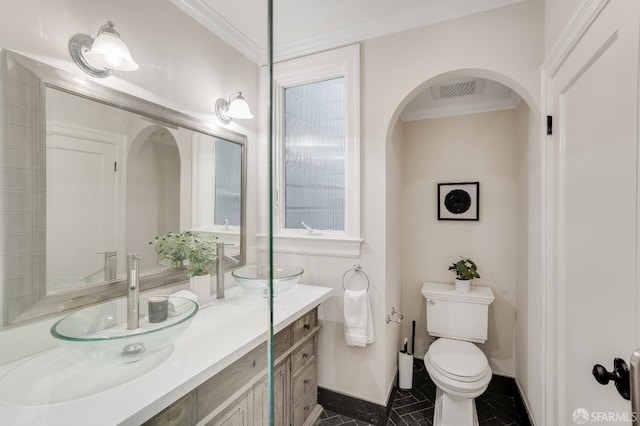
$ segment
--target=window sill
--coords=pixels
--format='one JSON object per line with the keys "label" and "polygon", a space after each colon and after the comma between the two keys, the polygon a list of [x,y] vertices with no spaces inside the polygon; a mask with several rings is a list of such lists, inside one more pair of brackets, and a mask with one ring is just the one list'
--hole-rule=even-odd
{"label": "window sill", "polygon": [[[346,257],[360,257],[360,248],[363,241],[362,239],[339,238],[322,236],[311,236],[305,235],[287,236],[277,235],[273,237],[273,251],[279,253],[289,253]],[[268,235],[257,235],[257,244],[259,250],[268,251]]]}

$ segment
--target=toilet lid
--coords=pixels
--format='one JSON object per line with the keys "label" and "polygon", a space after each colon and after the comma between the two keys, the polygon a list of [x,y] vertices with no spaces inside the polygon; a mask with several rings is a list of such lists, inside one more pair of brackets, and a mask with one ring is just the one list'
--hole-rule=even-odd
{"label": "toilet lid", "polygon": [[428,350],[427,355],[432,366],[441,374],[452,379],[467,382],[477,381],[491,372],[488,362],[483,352],[473,343],[445,338],[440,338],[431,344]]}

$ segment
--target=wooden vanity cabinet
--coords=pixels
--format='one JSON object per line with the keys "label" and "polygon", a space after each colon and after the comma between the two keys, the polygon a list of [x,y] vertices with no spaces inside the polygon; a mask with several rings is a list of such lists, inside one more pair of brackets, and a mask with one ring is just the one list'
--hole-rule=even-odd
{"label": "wooden vanity cabinet", "polygon": [[[267,352],[266,342],[248,353],[149,420],[145,425],[166,425],[257,426],[268,425]],[[317,404],[317,333],[319,329],[316,307],[300,317],[289,326],[274,336],[274,425],[279,426],[304,426],[318,424],[323,408]]]}
{"label": "wooden vanity cabinet", "polygon": [[317,404],[317,366],[316,362],[317,346],[317,339],[316,332],[318,328],[317,309],[313,309],[303,316],[293,324],[293,332],[294,340],[298,342],[291,354],[291,394],[292,412],[291,425],[314,424],[319,418],[322,412],[322,407]]}
{"label": "wooden vanity cabinet", "polygon": [[[290,397],[289,375],[290,369],[290,364],[288,358],[286,362],[282,363],[274,368],[274,426],[288,426],[290,417],[289,413],[290,407],[289,401]],[[257,426],[269,426],[268,415],[268,398],[267,379],[265,377],[253,387],[254,407],[254,415],[253,424]]]}

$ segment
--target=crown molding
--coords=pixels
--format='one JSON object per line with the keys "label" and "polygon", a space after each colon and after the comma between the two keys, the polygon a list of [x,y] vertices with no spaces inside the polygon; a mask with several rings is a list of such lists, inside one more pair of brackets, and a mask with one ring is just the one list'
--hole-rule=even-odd
{"label": "crown molding", "polygon": [[124,143],[127,139],[126,135],[103,131],[99,130],[57,121],[46,122],[46,131],[47,135],[56,135],[102,143],[116,145]]}
{"label": "crown molding", "polygon": [[[446,4],[435,10],[414,10],[369,21],[316,35],[278,44],[274,48],[274,62],[278,62],[356,43],[369,39],[409,30],[436,23],[478,13],[524,1],[525,0],[498,0],[487,4],[471,4],[463,10],[459,8],[452,10]],[[222,16],[202,0],[169,0],[173,4],[255,63],[262,65],[267,63],[267,49],[248,38]]]}
{"label": "crown molding", "polygon": [[[524,1],[525,0],[503,0],[489,6],[477,4],[467,8],[463,11],[439,10],[428,14],[411,11],[369,21],[313,36],[304,38],[290,42],[279,44],[274,48],[274,63],[322,51],[357,43],[362,41],[405,31],[436,23],[474,14]],[[261,57],[265,58],[265,51]]]}
{"label": "crown molding", "polygon": [[468,102],[455,105],[433,108],[427,108],[405,111],[400,115],[403,122],[463,115],[499,111],[503,110],[516,109],[520,102],[521,97],[516,95],[509,98],[477,102]]}
{"label": "crown molding", "polygon": [[232,25],[213,9],[206,4],[201,0],[170,0],[170,2],[180,9],[242,54],[255,63],[259,62],[261,55],[261,48]]}
{"label": "crown molding", "polygon": [[580,39],[609,1],[610,0],[586,0],[576,12],[554,46],[541,67],[544,72],[552,78],[555,76],[559,69]]}

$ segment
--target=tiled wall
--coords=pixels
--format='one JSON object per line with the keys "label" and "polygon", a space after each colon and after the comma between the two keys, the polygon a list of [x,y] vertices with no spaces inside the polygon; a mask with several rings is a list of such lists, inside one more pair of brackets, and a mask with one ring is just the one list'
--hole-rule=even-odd
{"label": "tiled wall", "polygon": [[46,171],[44,89],[39,79],[31,72],[3,55],[2,60],[0,100],[1,115],[0,132],[2,136],[0,186],[1,196],[3,256],[3,285],[4,291],[3,324],[10,323],[45,294],[46,198]]}

